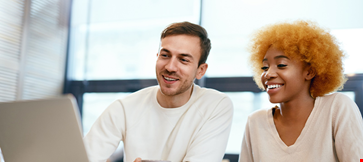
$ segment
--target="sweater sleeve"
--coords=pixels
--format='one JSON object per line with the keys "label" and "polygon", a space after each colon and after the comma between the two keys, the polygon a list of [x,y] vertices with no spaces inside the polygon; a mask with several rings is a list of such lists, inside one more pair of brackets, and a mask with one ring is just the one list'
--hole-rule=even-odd
{"label": "sweater sleeve", "polygon": [[198,132],[196,136],[191,144],[188,149],[183,161],[198,162],[221,162],[224,155],[231,127],[233,115],[233,105],[231,100],[227,96],[220,101],[215,110]]}
{"label": "sweater sleeve", "polygon": [[359,161],[359,159],[363,159],[363,122],[361,114],[357,106],[351,99],[346,96],[342,94],[337,94],[333,102],[333,106],[335,109],[333,113],[333,119],[332,117],[333,125],[333,139],[334,137],[336,151],[339,161]]}
{"label": "sweater sleeve", "polygon": [[117,100],[110,105],[101,115],[96,121],[89,132],[84,139],[87,152],[90,162],[97,162],[106,161],[112,154],[116,149],[121,141],[123,141],[125,130],[125,119],[124,110],[121,102]]}
{"label": "sweater sleeve", "polygon": [[242,145],[241,152],[239,158],[239,162],[251,162],[255,161],[253,159],[251,143],[250,137],[249,122],[250,118],[248,118],[247,123],[245,127],[245,131],[244,136],[242,141]]}

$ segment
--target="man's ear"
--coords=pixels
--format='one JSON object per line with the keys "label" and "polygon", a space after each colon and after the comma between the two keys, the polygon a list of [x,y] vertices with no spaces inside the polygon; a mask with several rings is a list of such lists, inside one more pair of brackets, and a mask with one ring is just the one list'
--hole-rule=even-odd
{"label": "man's ear", "polygon": [[316,71],[310,67],[308,67],[307,72],[308,72],[306,76],[305,77],[306,80],[310,80],[314,78],[316,74]]}
{"label": "man's ear", "polygon": [[196,79],[201,79],[205,74],[208,67],[208,64],[206,63],[202,63],[204,64],[199,65],[196,76]]}

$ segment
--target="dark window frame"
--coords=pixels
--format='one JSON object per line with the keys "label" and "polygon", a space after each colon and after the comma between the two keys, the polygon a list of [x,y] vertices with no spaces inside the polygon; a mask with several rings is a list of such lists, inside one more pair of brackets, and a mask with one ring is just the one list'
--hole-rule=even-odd
{"label": "dark window frame", "polygon": [[[71,93],[76,97],[80,111],[82,112],[83,98],[83,93],[98,93],[121,92],[134,92],[139,90],[150,86],[157,85],[157,79],[132,79],[130,80],[101,80],[79,81],[66,81],[64,90],[64,94]],[[203,87],[216,89],[222,92],[262,92],[262,90],[258,88],[254,81],[252,77],[232,77],[210,78],[204,77],[203,82]],[[359,107],[361,112],[363,112],[363,74],[357,74],[353,76],[347,76],[348,80],[341,91],[353,91],[355,94],[355,102]],[[196,83],[200,85],[197,81]]]}

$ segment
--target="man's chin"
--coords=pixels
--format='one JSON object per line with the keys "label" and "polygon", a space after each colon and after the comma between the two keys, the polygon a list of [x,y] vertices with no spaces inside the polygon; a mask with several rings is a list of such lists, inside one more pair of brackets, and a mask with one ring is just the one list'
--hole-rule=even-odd
{"label": "man's chin", "polygon": [[164,95],[169,96],[173,96],[177,94],[177,91],[173,89],[170,88],[160,87],[161,93]]}

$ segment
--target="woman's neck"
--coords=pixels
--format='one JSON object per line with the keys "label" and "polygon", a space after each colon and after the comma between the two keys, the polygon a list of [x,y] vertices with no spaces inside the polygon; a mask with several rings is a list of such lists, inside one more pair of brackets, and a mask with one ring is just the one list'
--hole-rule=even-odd
{"label": "woman's neck", "polygon": [[282,121],[287,124],[289,123],[294,124],[295,122],[299,122],[306,121],[314,107],[315,99],[313,98],[309,95],[304,95],[306,96],[300,97],[297,99],[286,102],[280,103],[280,106],[275,112],[274,118],[279,120]]}

